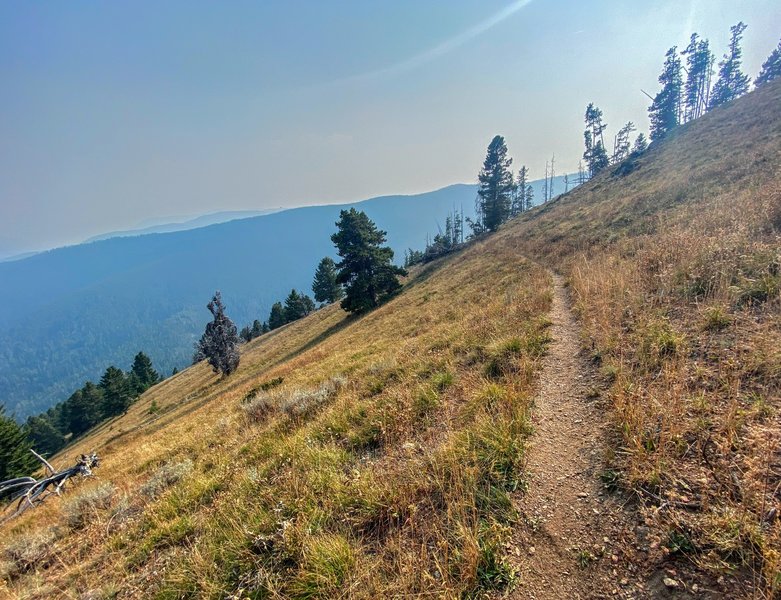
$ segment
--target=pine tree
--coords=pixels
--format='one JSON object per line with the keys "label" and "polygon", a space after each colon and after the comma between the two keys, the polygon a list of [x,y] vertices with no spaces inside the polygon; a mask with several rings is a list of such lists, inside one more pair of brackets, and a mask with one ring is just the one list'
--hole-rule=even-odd
{"label": "pine tree", "polygon": [[47,416],[43,414],[44,415],[30,416],[27,420],[24,427],[25,432],[33,447],[38,453],[49,456],[53,455],[65,445],[65,439],[62,434]]}
{"label": "pine tree", "polygon": [[138,352],[134,359],[131,369],[131,374],[136,382],[136,387],[135,391],[139,395],[160,381],[160,377],[158,373],[153,367],[151,359],[143,352]]}
{"label": "pine tree", "polygon": [[102,392],[103,400],[101,410],[101,414],[103,418],[108,418],[126,412],[131,403],[133,395],[128,381],[123,371],[113,366],[109,366],[104,373],[99,383],[99,387]]}
{"label": "pine tree", "polygon": [[302,318],[308,315],[315,309],[315,305],[311,298],[302,292],[293,289],[285,300],[284,311],[285,319],[288,323]]}
{"label": "pine tree", "polygon": [[631,145],[629,138],[630,134],[636,130],[635,125],[629,120],[618,132],[614,140],[614,148],[612,160],[613,163],[619,163],[629,156]]}
{"label": "pine tree", "polygon": [[312,290],[316,301],[322,303],[332,303],[340,299],[343,295],[342,287],[337,283],[337,275],[335,263],[330,257],[325,257],[319,263],[316,270],[312,286]]}
{"label": "pine tree", "polygon": [[283,306],[281,302],[275,302],[272,306],[269,317],[268,322],[269,329],[272,330],[276,329],[286,324],[285,313]]}
{"label": "pine tree", "polygon": [[252,332],[250,326],[244,326],[239,332],[239,337],[246,343],[252,340]]}
{"label": "pine tree", "polygon": [[709,108],[714,108],[727,103],[739,97],[747,92],[749,88],[749,77],[741,71],[742,50],[740,44],[743,33],[747,27],[742,21],[731,27],[731,37],[728,51],[719,64],[719,78],[714,86]]}
{"label": "pine tree", "polygon": [[755,81],[755,85],[757,87],[775,79],[781,77],[781,40],[776,49],[773,50],[767,59],[763,64],[760,73]]}
{"label": "pine tree", "polygon": [[593,177],[597,175],[609,165],[609,160],[604,142],[604,131],[607,126],[602,120],[603,114],[601,110],[592,103],[586,107],[585,118],[586,128],[584,132],[584,137],[585,149],[583,157],[588,167],[589,173],[589,177]]}
{"label": "pine tree", "polygon": [[72,394],[63,404],[60,430],[65,434],[70,433],[75,438],[87,431],[101,421],[103,417],[103,393],[101,388],[88,381],[83,387]]}
{"label": "pine tree", "polygon": [[511,207],[511,196],[514,186],[513,176],[510,170],[512,159],[507,156],[507,148],[503,137],[497,134],[488,146],[486,158],[478,177],[479,185],[477,203],[477,212],[481,216],[483,227],[489,231],[496,231],[500,225],[509,218]]}
{"label": "pine tree", "polygon": [[386,232],[379,230],[364,212],[352,209],[340,211],[340,220],[336,223],[337,232],[330,236],[342,260],[336,265],[338,269],[337,282],[345,287],[345,295],[341,302],[342,308],[349,312],[362,312],[373,308],[397,292],[402,287],[397,277],[407,273],[404,269],[392,264],[393,252],[391,248],[382,245],[386,240]]}
{"label": "pine tree", "polygon": [[681,62],[676,47],[672,47],[667,52],[663,70],[657,81],[662,84],[662,89],[655,97],[652,104],[649,108],[651,140],[659,140],[680,124],[682,82],[681,71]]}
{"label": "pine tree", "polygon": [[214,372],[228,375],[236,370],[240,361],[240,357],[238,349],[239,339],[235,325],[225,313],[225,308],[221,299],[221,295],[218,290],[207,306],[213,317],[212,321],[207,324],[203,335],[196,345],[195,362],[206,359],[212,367]]}
{"label": "pine tree", "polygon": [[646,150],[648,146],[647,140],[644,134],[640,133],[637,137],[634,144],[632,149],[632,153],[636,155],[640,154]]}
{"label": "pine tree", "polygon": [[34,457],[30,452],[30,443],[23,430],[14,419],[6,415],[4,407],[0,404],[0,482],[13,478],[28,475],[34,471],[37,464]]}
{"label": "pine tree", "polygon": [[519,169],[517,177],[513,202],[511,209],[511,215],[514,216],[531,208],[531,196],[533,192],[532,186],[528,182],[528,168],[524,165]]}
{"label": "pine tree", "polygon": [[253,322],[252,327],[250,331],[251,335],[251,339],[254,339],[265,333],[263,325],[259,320],[255,319]]}
{"label": "pine tree", "polygon": [[683,120],[688,121],[699,117],[706,112],[709,102],[711,83],[713,72],[714,57],[710,50],[708,40],[700,39],[697,33],[692,33],[688,47],[681,54],[686,57],[686,66],[687,78],[684,86],[683,109]]}
{"label": "pine tree", "polygon": [[530,210],[534,205],[534,190],[531,184],[527,184],[526,191],[524,201],[524,210]]}

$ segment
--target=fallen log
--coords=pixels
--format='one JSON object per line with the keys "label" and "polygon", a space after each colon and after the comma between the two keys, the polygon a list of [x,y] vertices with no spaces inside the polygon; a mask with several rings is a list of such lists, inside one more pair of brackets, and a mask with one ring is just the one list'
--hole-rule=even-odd
{"label": "fallen log", "polygon": [[2,513],[1,523],[18,516],[28,509],[41,503],[52,494],[60,495],[66,482],[74,476],[88,477],[92,475],[92,470],[98,466],[99,460],[97,454],[86,455],[82,454],[74,466],[57,472],[43,457],[31,450],[37,459],[44,465],[45,475],[42,479],[36,479],[32,477],[20,477],[0,482],[0,497],[8,496],[7,504]]}

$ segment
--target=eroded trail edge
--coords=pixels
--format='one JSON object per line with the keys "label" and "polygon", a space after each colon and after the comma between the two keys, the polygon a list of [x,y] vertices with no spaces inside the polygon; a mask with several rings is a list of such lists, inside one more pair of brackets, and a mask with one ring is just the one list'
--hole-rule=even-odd
{"label": "eroded trail edge", "polygon": [[527,454],[528,489],[514,498],[520,517],[512,551],[519,579],[511,597],[518,598],[542,599],[622,597],[635,585],[619,569],[622,532],[626,530],[626,517],[619,501],[606,491],[600,477],[603,467],[607,419],[598,397],[594,370],[581,355],[579,331],[562,278],[554,274],[554,297],[550,315],[552,340],[545,358],[539,387],[532,413],[534,432],[530,439]]}

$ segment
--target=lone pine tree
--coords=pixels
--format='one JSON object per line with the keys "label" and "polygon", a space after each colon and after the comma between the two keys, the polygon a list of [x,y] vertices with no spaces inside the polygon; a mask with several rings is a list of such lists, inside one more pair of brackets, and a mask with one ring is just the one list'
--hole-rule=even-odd
{"label": "lone pine tree", "polygon": [[479,185],[477,195],[476,208],[483,227],[490,231],[496,231],[500,225],[508,219],[511,213],[512,201],[512,196],[515,186],[512,173],[510,169],[512,159],[507,156],[507,148],[503,137],[498,135],[493,138],[488,147],[486,157],[478,177]]}
{"label": "lone pine tree", "polygon": [[218,290],[207,306],[213,316],[213,320],[207,324],[203,335],[196,345],[196,352],[194,358],[196,362],[206,359],[211,366],[215,373],[220,372],[224,375],[232,373],[239,365],[240,357],[238,349],[239,341],[236,326],[225,313],[225,308],[221,299],[221,295]]}
{"label": "lone pine tree", "polygon": [[341,285],[337,281],[337,274],[335,262],[329,257],[325,257],[319,263],[316,270],[312,286],[315,300],[322,303],[332,303],[342,298],[343,292]]}
{"label": "lone pine tree", "polygon": [[352,208],[340,211],[340,220],[336,223],[337,232],[330,236],[342,260],[336,265],[338,269],[337,282],[345,287],[345,295],[341,302],[342,308],[349,312],[361,312],[372,309],[402,288],[397,276],[406,275],[406,270],[391,263],[394,255],[392,248],[382,245],[386,240],[386,232],[379,230],[364,212]]}

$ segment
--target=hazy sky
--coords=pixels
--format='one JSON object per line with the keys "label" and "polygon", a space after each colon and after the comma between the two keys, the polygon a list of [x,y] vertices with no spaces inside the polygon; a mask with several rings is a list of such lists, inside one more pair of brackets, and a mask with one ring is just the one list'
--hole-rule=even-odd
{"label": "hazy sky", "polygon": [[109,2],[2,0],[0,16],[0,255],[71,243],[105,231],[131,227],[151,218],[209,212],[356,200],[382,194],[419,192],[475,179],[492,135],[503,134],[516,165],[528,164],[535,179],[542,176],[546,159],[555,151],[558,173],[575,169],[581,154],[584,106],[592,100],[603,109],[611,137],[629,119],[647,130],[647,99],[640,90],[654,94],[666,49],[672,45],[685,46],[692,30],[708,37],[718,58],[724,53],[730,26],[741,19],[749,25],[744,38],[744,67],[753,78],[781,36],[781,4],[776,0],[717,1],[579,0],[373,0],[204,2],[142,0]]}

